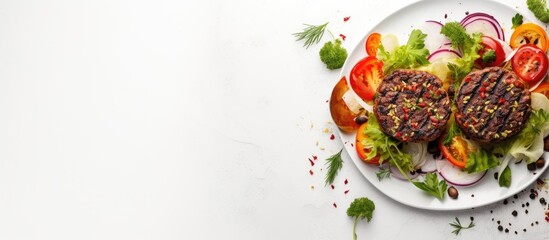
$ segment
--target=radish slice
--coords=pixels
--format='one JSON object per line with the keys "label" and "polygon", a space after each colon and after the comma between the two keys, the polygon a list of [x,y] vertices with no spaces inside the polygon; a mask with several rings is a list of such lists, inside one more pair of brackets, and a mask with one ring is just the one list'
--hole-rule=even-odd
{"label": "radish slice", "polygon": [[393,34],[384,34],[381,39],[381,43],[383,46],[385,51],[390,52],[392,52],[395,48],[399,47],[399,45],[398,38]]}
{"label": "radish slice", "polygon": [[437,169],[436,164],[436,160],[432,159],[426,160],[424,164],[420,166],[421,170],[421,172],[427,173],[436,171]]}
{"label": "radish slice", "polygon": [[440,22],[436,21],[429,20],[424,23],[420,29],[423,33],[427,34],[426,38],[425,39],[425,48],[429,50],[430,54],[441,48],[447,43],[450,43],[450,39],[440,33],[443,25]]}
{"label": "radish slice", "polygon": [[427,59],[428,61],[433,62],[442,59],[445,61],[452,60],[450,59],[460,58],[461,56],[459,53],[453,50],[449,49],[439,49],[431,54]]}
{"label": "radish slice", "polygon": [[460,22],[462,26],[466,29],[466,32],[470,33],[479,32],[485,35],[505,41],[504,32],[501,26],[497,20],[492,16],[488,14],[484,13],[472,13],[467,16]]}
{"label": "radish slice", "polygon": [[436,160],[436,166],[437,170],[442,177],[449,183],[456,186],[468,186],[472,185],[476,183],[485,176],[487,171],[476,173],[468,173],[459,168],[456,167],[446,160],[442,159],[443,160]]}
{"label": "radish slice", "polygon": [[[390,167],[391,175],[399,179],[404,180],[408,180],[396,167],[392,166]],[[419,174],[415,172],[412,174],[413,173],[408,173],[408,177],[411,179],[415,179]]]}

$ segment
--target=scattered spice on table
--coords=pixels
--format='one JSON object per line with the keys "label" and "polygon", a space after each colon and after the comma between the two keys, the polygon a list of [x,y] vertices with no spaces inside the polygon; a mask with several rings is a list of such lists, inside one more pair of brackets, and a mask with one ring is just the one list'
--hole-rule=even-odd
{"label": "scattered spice on table", "polygon": [[345,17],[343,18],[344,22],[347,22],[350,18],[350,16]]}

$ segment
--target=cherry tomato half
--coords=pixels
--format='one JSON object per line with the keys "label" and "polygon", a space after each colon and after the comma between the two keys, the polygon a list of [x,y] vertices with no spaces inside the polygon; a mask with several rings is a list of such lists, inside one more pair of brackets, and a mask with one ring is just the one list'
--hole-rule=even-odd
{"label": "cherry tomato half", "polygon": [[366,50],[366,51],[369,56],[376,56],[379,45],[381,41],[381,35],[378,33],[373,33],[368,36],[365,46]]}
{"label": "cherry tomato half", "polygon": [[447,135],[443,135],[439,140],[439,148],[443,156],[451,163],[455,166],[463,169],[466,165],[467,159],[470,152],[469,149],[469,145],[465,139],[462,136],[458,135],[453,138],[450,144],[446,145],[443,144],[443,140]]}
{"label": "cherry tomato half", "polygon": [[548,48],[548,43],[549,39],[545,30],[540,26],[534,23],[524,23],[517,27],[514,31],[511,37],[510,42],[510,46],[515,49],[525,44],[534,44],[544,52],[547,52]]}
{"label": "cherry tomato half", "polygon": [[511,60],[513,70],[522,80],[526,82],[532,86],[539,81],[544,78],[547,73],[549,61],[544,51],[543,51],[535,45],[531,44],[524,44],[519,47],[514,55]]}
{"label": "cherry tomato half", "polygon": [[505,58],[505,53],[503,48],[500,42],[488,36],[482,36],[482,40],[481,44],[483,47],[479,52],[480,58],[476,59],[476,64],[480,66],[481,68],[488,67],[500,66],[504,62]]}
{"label": "cherry tomato half", "polygon": [[362,141],[368,137],[364,134],[364,129],[365,129],[368,123],[367,122],[362,124],[361,124],[357,132],[355,144],[356,150],[359,157],[363,162],[370,164],[374,164],[378,165],[379,163],[380,155],[378,154],[369,160],[367,156],[370,152],[370,149],[364,148]]}
{"label": "cherry tomato half", "polygon": [[359,97],[360,97],[365,101],[371,103],[373,99],[376,92],[378,86],[382,80],[382,71],[383,63],[376,58],[377,57],[369,56],[362,59],[355,65],[351,71],[350,76],[350,81],[351,87]]}

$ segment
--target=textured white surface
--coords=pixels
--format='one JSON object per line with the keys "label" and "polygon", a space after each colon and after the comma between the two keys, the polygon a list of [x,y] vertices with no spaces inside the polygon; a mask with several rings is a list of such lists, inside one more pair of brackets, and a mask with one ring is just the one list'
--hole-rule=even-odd
{"label": "textured white surface", "polygon": [[[372,26],[403,5],[401,1],[274,1],[270,0],[200,1],[30,1],[0,1],[0,212],[0,239],[352,239],[352,221],[344,211],[355,197],[367,196],[376,202],[373,222],[358,224],[359,239],[536,239],[549,239],[549,223],[544,222],[541,204],[529,199],[526,192],[506,205],[500,203],[472,210],[456,212],[431,212],[406,207],[386,197],[371,186],[350,161],[346,161],[333,190],[323,184],[324,159],[341,149],[343,143],[329,138],[335,127],[331,121],[326,102],[339,72],[326,70],[318,58],[319,44],[305,50],[290,34],[302,30],[302,23],[316,24],[328,21],[334,34],[347,34],[345,46],[351,48]],[[466,224],[470,216],[475,216],[476,227],[455,237],[449,224],[457,216]],[[506,0],[522,12],[528,15],[524,1]],[[497,220],[512,231],[508,234],[497,232]],[[365,28],[363,33],[347,32],[358,26]],[[314,155],[319,156],[313,168],[308,160]],[[520,205],[530,201],[528,215]],[[519,211],[517,218],[510,215],[514,209]],[[345,16],[352,16],[348,22],[341,21]],[[542,191],[541,195],[549,198],[548,192]]]}

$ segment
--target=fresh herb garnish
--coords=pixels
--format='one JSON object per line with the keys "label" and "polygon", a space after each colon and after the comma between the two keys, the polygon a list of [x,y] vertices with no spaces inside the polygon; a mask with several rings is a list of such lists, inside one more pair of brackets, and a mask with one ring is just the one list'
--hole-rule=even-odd
{"label": "fresh herb garnish", "polygon": [[532,11],[532,12],[537,19],[545,23],[549,23],[549,9],[547,9],[546,0],[527,0],[526,2],[529,10]]}
{"label": "fresh herb garnish", "polygon": [[494,50],[487,50],[482,57],[482,62],[485,63],[491,63],[495,61],[496,59],[496,55]]}
{"label": "fresh herb garnish", "polygon": [[474,65],[475,60],[481,56],[477,53],[482,48],[481,41],[482,33],[474,33],[470,35],[466,32],[463,26],[458,22],[448,22],[441,28],[441,33],[451,39],[453,49],[460,50],[463,54],[461,58],[457,58],[454,63],[448,63],[448,68],[452,71],[452,75],[456,84],[459,84],[464,77],[471,72]]}
{"label": "fresh herb garnish", "polygon": [[436,173],[429,173],[425,175],[425,177],[424,182],[415,181],[411,181],[415,186],[429,194],[438,198],[439,199],[443,199],[444,197],[445,192],[447,188],[447,185],[445,180],[438,181],[438,178]]}
{"label": "fresh herb garnish", "polygon": [[379,181],[381,181],[381,180],[386,178],[390,178],[391,174],[390,170],[388,167],[387,169],[383,168],[380,167],[378,171],[377,170],[376,175]]}
{"label": "fresh herb garnish", "polygon": [[467,160],[465,166],[465,170],[469,173],[473,173],[482,172],[495,167],[499,166],[499,160],[493,153],[485,150],[486,149],[481,148],[476,151],[470,152],[468,156],[467,155]]}
{"label": "fresh herb garnish", "polygon": [[319,43],[323,36],[326,28],[329,22],[327,22],[321,25],[317,25],[303,24],[306,26],[302,32],[292,34],[296,37],[296,41],[298,41],[305,40],[304,45],[304,47],[309,48],[311,45]]}
{"label": "fresh herb garnish", "polygon": [[363,198],[358,198],[356,199],[352,202],[347,210],[347,215],[350,217],[354,217],[353,235],[353,239],[355,240],[357,239],[356,228],[359,219],[362,220],[366,218],[368,222],[370,222],[372,218],[373,213],[375,209],[375,206],[374,202],[369,199],[365,197],[361,197]]}
{"label": "fresh herb garnish", "polygon": [[451,226],[455,228],[452,232],[453,233],[456,235],[458,235],[459,234],[461,230],[465,229],[469,229],[474,227],[475,225],[473,221],[473,218],[471,218],[471,221],[467,227],[462,226],[458,218],[456,217],[454,222],[450,223]]}
{"label": "fresh herb garnish", "polygon": [[325,179],[325,184],[328,185],[333,183],[339,171],[342,167],[343,165],[343,161],[341,157],[341,155],[343,150],[342,148],[339,152],[326,159],[326,163],[328,166],[328,168]]}
{"label": "fresh herb garnish", "polygon": [[338,69],[342,67],[348,55],[346,49],[341,46],[341,42],[338,38],[333,41],[327,41],[321,49],[319,53],[321,61],[326,64],[326,67],[331,70]]}
{"label": "fresh herb garnish", "polygon": [[523,23],[523,16],[521,14],[517,13],[516,14],[513,18],[512,16],[512,29],[513,29],[519,26]]}
{"label": "fresh herb garnish", "polygon": [[391,72],[397,69],[411,69],[425,65],[429,64],[427,58],[429,55],[429,51],[425,47],[425,37],[428,36],[420,30],[416,29],[411,32],[407,44],[398,47],[390,52],[386,51],[382,44],[379,45],[379,53],[378,57],[383,63],[383,71],[386,75]]}

